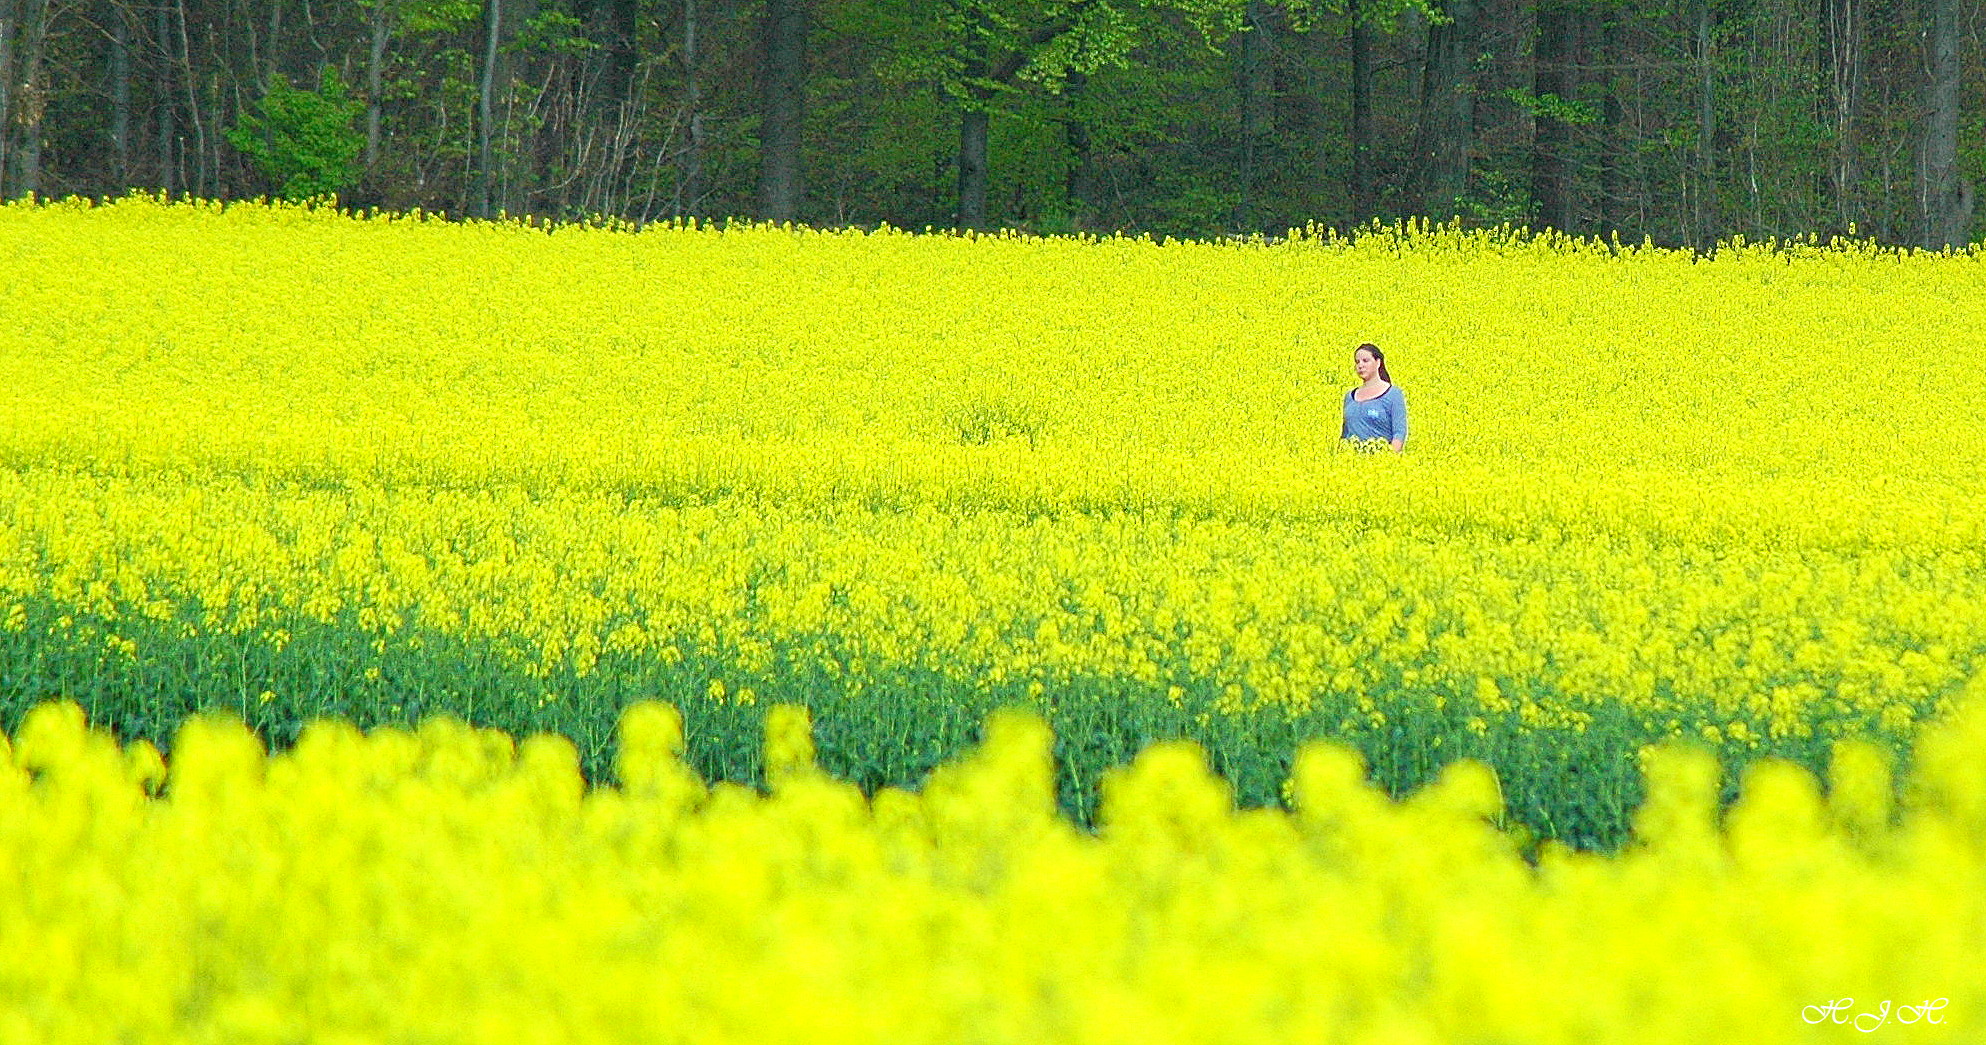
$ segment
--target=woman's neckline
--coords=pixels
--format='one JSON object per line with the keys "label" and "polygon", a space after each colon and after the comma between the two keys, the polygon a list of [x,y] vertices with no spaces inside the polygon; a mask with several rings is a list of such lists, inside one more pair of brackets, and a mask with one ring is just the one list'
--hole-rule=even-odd
{"label": "woman's neckline", "polygon": [[1383,397],[1394,387],[1390,383],[1386,383],[1383,389],[1376,395],[1368,399],[1363,399],[1359,398],[1358,393],[1364,386],[1362,385],[1354,388],[1351,392],[1354,401],[1363,403],[1366,402],[1371,402]]}

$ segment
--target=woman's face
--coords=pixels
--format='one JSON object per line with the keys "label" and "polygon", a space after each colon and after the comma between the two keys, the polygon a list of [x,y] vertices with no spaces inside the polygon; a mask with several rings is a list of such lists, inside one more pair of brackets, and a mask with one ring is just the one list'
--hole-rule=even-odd
{"label": "woman's face", "polygon": [[1376,358],[1370,353],[1364,350],[1357,350],[1354,355],[1354,362],[1355,372],[1362,381],[1370,381],[1378,370],[1379,364]]}

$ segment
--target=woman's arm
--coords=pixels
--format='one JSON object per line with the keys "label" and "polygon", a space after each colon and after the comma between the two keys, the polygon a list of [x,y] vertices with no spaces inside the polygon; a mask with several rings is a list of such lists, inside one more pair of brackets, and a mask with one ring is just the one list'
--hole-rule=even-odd
{"label": "woman's arm", "polygon": [[1397,395],[1397,400],[1394,405],[1394,409],[1390,412],[1392,420],[1391,446],[1396,451],[1403,451],[1408,429],[1405,394],[1394,385],[1394,391]]}

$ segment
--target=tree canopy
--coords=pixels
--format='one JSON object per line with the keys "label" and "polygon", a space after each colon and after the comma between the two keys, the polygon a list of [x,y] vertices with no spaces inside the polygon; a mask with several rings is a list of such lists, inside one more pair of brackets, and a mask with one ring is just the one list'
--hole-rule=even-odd
{"label": "tree canopy", "polygon": [[759,218],[816,223],[1236,236],[1417,217],[1532,226],[1706,248],[1722,239],[1846,233],[1937,247],[1975,238],[1974,187],[1986,174],[1986,67],[1982,68],[1982,0],[844,0],[192,0],[0,0],[0,196],[117,195],[134,189],[211,197],[338,195],[344,204],[474,215]]}

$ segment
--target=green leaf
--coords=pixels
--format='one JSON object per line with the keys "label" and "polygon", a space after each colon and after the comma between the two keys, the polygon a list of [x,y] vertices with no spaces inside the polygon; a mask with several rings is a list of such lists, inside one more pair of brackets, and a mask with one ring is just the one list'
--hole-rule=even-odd
{"label": "green leaf", "polygon": [[283,198],[295,200],[334,196],[357,183],[364,135],[355,127],[364,105],[352,97],[334,67],[327,66],[321,71],[317,90],[296,89],[282,74],[272,74],[262,98],[224,135],[232,146],[249,158]]}

